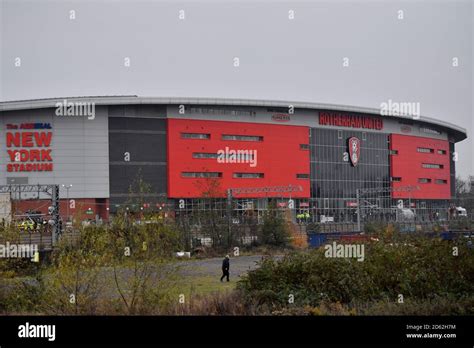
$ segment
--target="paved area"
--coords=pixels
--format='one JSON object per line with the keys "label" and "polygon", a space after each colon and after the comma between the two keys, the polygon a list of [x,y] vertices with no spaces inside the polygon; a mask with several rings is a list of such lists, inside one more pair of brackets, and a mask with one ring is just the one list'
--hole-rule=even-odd
{"label": "paved area", "polygon": [[[212,259],[194,260],[179,263],[179,272],[184,276],[196,276],[194,277],[205,276],[219,277],[223,274],[221,270],[223,258],[210,258]],[[231,257],[230,262],[230,276],[236,278],[246,273],[250,270],[256,269],[258,267],[257,263],[262,259],[262,255],[252,255],[246,256]]]}

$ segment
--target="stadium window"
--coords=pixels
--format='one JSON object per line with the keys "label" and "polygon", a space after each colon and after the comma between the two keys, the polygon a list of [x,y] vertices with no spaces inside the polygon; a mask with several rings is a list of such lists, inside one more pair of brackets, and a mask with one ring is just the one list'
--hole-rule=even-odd
{"label": "stadium window", "polygon": [[419,147],[417,148],[417,152],[422,153],[434,153],[434,149],[429,148],[425,148]]}
{"label": "stadium window", "polygon": [[264,174],[262,173],[233,173],[233,178],[263,178],[264,176]]}
{"label": "stadium window", "polygon": [[309,150],[309,144],[300,144],[300,150]]}
{"label": "stadium window", "polygon": [[218,158],[218,154],[216,153],[193,153],[192,157],[196,159],[216,159]]}
{"label": "stadium window", "polygon": [[419,178],[418,181],[420,183],[431,183],[431,179],[427,178]]}
{"label": "stadium window", "polygon": [[365,141],[367,140],[367,134],[368,133],[364,132],[362,134],[362,140]]}
{"label": "stadium window", "polygon": [[338,135],[338,139],[342,139],[343,138],[343,134],[342,130],[338,130],[337,135]]}
{"label": "stadium window", "polygon": [[444,167],[444,165],[439,164],[423,163],[422,166],[423,168],[430,169],[443,169]]}
{"label": "stadium window", "polygon": [[309,179],[309,174],[296,174],[296,178],[299,179]]}
{"label": "stadium window", "polygon": [[223,135],[222,136],[222,140],[242,141],[252,141],[259,142],[263,141],[263,136],[258,136],[238,135],[229,135],[225,134]]}
{"label": "stadium window", "polygon": [[400,177],[392,177],[391,180],[393,182],[401,182],[402,180],[402,178]]}
{"label": "stadium window", "polygon": [[443,179],[436,179],[435,182],[437,184],[447,184],[447,180]]}
{"label": "stadium window", "polygon": [[186,139],[210,139],[210,134],[196,133],[181,133],[181,138]]}
{"label": "stadium window", "polygon": [[437,153],[442,155],[446,155],[447,151],[446,150],[442,150],[438,149]]}
{"label": "stadium window", "polygon": [[398,155],[398,150],[390,150],[390,155]]}
{"label": "stadium window", "polygon": [[220,172],[182,172],[182,177],[189,178],[220,178],[222,177],[222,173]]}

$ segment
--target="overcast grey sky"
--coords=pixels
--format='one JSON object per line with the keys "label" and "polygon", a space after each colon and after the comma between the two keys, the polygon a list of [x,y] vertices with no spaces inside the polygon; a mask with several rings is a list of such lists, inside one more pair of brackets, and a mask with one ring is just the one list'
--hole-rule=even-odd
{"label": "overcast grey sky", "polygon": [[[473,1],[442,1],[220,1],[45,1],[1,0],[0,60],[1,71],[0,100],[7,100],[90,95],[115,95],[216,97],[289,100],[353,105],[378,108],[383,101],[420,102],[421,114],[454,123],[467,128],[470,138],[457,145],[460,158],[456,170],[464,177],[473,173],[474,153],[472,137],[474,128],[473,97]],[[179,20],[179,10],[185,10],[185,20]],[[343,57],[349,58],[349,67],[343,67]],[[240,67],[234,67],[234,57],[239,57]],[[458,57],[459,66],[453,67],[453,57]],[[16,57],[21,58],[21,66],[15,67]],[[123,65],[127,56],[130,60],[130,68]],[[70,10],[75,10],[75,19],[70,19]],[[289,19],[289,10],[294,10],[294,19]]]}

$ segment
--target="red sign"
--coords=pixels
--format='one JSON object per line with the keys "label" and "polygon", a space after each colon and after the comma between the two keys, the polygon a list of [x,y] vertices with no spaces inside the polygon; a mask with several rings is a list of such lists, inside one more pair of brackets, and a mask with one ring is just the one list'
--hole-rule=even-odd
{"label": "red sign", "polygon": [[31,172],[52,171],[53,167],[51,151],[52,132],[48,131],[22,131],[20,130],[41,129],[50,129],[50,124],[36,123],[31,123],[27,124],[21,124],[18,128],[18,125],[9,124],[7,128],[12,130],[16,129],[21,131],[6,132],[6,147],[9,148],[7,151],[11,163],[7,163],[7,172]]}
{"label": "red sign", "polygon": [[378,130],[383,130],[383,119],[379,117],[360,116],[360,115],[343,114],[334,112],[320,112],[319,117],[319,125],[330,126],[345,127],[356,128],[360,128]]}
{"label": "red sign", "polygon": [[357,137],[352,137],[348,139],[349,153],[349,155],[351,162],[354,167],[358,164],[360,157],[360,141]]}

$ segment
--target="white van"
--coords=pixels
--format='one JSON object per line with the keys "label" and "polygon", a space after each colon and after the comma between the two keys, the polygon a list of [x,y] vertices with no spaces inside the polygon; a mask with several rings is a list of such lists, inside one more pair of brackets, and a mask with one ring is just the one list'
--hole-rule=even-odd
{"label": "white van", "polygon": [[415,214],[413,210],[406,208],[400,208],[402,209],[397,209],[397,221],[414,221],[415,219]]}
{"label": "white van", "polygon": [[457,216],[462,217],[467,217],[467,210],[465,208],[461,207],[456,207],[456,212]]}

